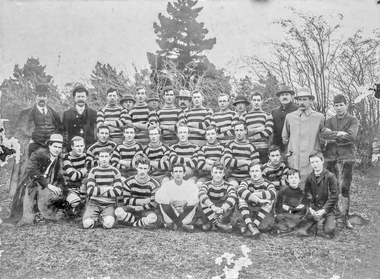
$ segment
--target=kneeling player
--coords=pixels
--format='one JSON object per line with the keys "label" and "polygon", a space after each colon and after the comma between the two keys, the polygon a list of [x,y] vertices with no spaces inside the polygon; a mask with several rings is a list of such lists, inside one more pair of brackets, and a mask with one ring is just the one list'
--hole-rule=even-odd
{"label": "kneeling player", "polygon": [[230,223],[237,197],[234,187],[223,179],[225,172],[225,166],[221,163],[215,163],[212,167],[211,174],[213,179],[204,183],[199,190],[199,196],[200,204],[203,214],[202,220],[204,224],[202,227],[203,230],[220,229],[227,232],[232,230]]}
{"label": "kneeling player", "polygon": [[141,227],[152,226],[157,222],[158,218],[156,210],[158,204],[154,201],[156,192],[159,188],[159,183],[147,174],[150,168],[150,160],[144,156],[140,156],[136,159],[137,175],[129,178],[124,182],[123,188],[124,202],[125,206],[119,207],[115,210],[115,214],[118,220],[135,227]]}
{"label": "kneeling player", "polygon": [[[238,206],[245,223],[252,236],[256,236],[260,234],[258,227],[260,224],[272,210],[273,201],[276,199],[276,191],[274,185],[262,177],[261,165],[255,161],[249,165],[249,171],[251,178],[243,181],[240,185],[238,189],[239,202]],[[246,227],[241,228],[242,233],[245,233]],[[253,218],[252,218],[255,213],[258,214]]]}
{"label": "kneeling player", "polygon": [[116,197],[122,195],[121,173],[115,168],[110,165],[110,149],[101,149],[98,154],[98,161],[99,165],[90,170],[88,177],[87,194],[90,199],[83,217],[83,227],[86,229],[93,228],[97,220],[101,219],[103,227],[108,229],[112,228],[115,222],[114,207],[115,207]]}

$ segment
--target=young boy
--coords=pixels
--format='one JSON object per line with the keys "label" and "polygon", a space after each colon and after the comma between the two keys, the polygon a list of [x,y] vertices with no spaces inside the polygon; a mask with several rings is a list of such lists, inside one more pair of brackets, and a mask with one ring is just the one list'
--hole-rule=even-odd
{"label": "young boy", "polygon": [[[305,182],[305,196],[307,200],[309,208],[309,217],[312,216],[315,224],[318,223],[318,229],[317,233],[322,236],[333,237],[335,233],[335,229],[336,225],[335,220],[335,207],[338,201],[338,197],[339,193],[338,189],[336,176],[323,167],[324,158],[321,152],[315,151],[309,157],[310,164],[313,169],[312,173],[310,173]],[[323,226],[323,232],[321,229]]]}
{"label": "young boy", "polygon": [[156,192],[160,186],[158,182],[147,174],[150,167],[150,160],[144,156],[141,156],[136,159],[137,175],[128,178],[123,185],[124,207],[119,207],[115,210],[115,214],[118,220],[135,227],[144,227],[151,226],[157,222],[158,216],[157,203],[154,201]]}
{"label": "young boy", "polygon": [[[249,173],[251,178],[243,181],[238,188],[238,194],[239,198],[238,203],[238,207],[244,220],[246,227],[241,227],[241,232],[245,233],[248,227],[248,229],[252,236],[258,236],[261,232],[257,229],[261,223],[272,210],[273,203],[276,197],[276,191],[273,184],[262,177],[261,164],[254,160],[249,167]],[[252,218],[255,214],[256,216]]]}
{"label": "young boy", "polygon": [[264,163],[262,174],[263,172],[263,177],[273,183],[277,191],[279,191],[283,186],[287,185],[286,175],[289,170],[289,169],[285,164],[284,162],[281,162],[281,157],[280,150],[278,146],[273,145],[269,147],[268,152],[268,156],[269,160],[265,165]]}
{"label": "young boy", "polygon": [[219,162],[214,164],[211,171],[212,180],[204,183],[199,190],[199,194],[200,206],[202,210],[202,220],[204,224],[202,230],[219,229],[226,232],[232,231],[232,227],[229,223],[234,212],[235,204],[237,199],[237,195],[233,186],[223,179],[225,172],[225,168],[223,164]]}
{"label": "young boy", "polygon": [[286,178],[288,185],[286,185],[278,192],[277,196],[277,200],[275,208],[276,214],[275,218],[277,227],[280,232],[285,232],[289,231],[293,229],[301,222],[301,218],[305,216],[307,210],[306,201],[303,190],[299,187],[300,179],[300,174],[299,170],[294,169],[290,169],[287,173]]}
{"label": "young boy", "polygon": [[198,165],[197,165],[199,172],[197,184],[199,188],[204,182],[212,179],[211,173],[212,167],[216,161],[221,162],[222,155],[224,151],[224,146],[219,143],[217,139],[217,134],[216,130],[217,130],[216,126],[211,125],[206,128],[206,136],[207,144],[199,148],[197,153],[198,161]]}
{"label": "young boy", "polygon": [[87,194],[90,199],[83,217],[83,227],[86,229],[94,228],[95,222],[101,218],[101,221],[104,228],[108,229],[112,228],[115,222],[114,208],[115,206],[116,198],[122,194],[122,185],[120,172],[114,167],[110,166],[110,151],[107,149],[101,149],[99,152],[99,166],[92,168],[88,175]]}

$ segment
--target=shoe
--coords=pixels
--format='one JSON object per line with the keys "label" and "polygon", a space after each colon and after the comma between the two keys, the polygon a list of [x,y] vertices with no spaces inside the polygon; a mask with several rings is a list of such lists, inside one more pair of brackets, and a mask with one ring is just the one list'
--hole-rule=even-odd
{"label": "shoe", "polygon": [[250,231],[252,236],[255,237],[260,235],[260,232],[255,225],[251,225],[253,224],[251,223],[247,225],[248,230]]}
{"label": "shoe", "polygon": [[343,216],[342,217],[342,222],[346,229],[353,230],[354,228],[352,224],[350,222],[347,216],[345,215]]}
{"label": "shoe", "polygon": [[227,224],[223,224],[218,222],[216,225],[218,228],[224,232],[231,232],[233,227],[231,226],[233,225]]}
{"label": "shoe", "polygon": [[209,223],[202,225],[202,230],[207,231],[211,230],[212,225]]}
{"label": "shoe", "polygon": [[240,231],[243,236],[246,232],[247,230],[247,229],[244,225],[243,227],[240,228]]}
{"label": "shoe", "polygon": [[182,227],[183,230],[189,232],[193,231],[194,230],[194,226],[192,225],[185,225],[185,223]]}

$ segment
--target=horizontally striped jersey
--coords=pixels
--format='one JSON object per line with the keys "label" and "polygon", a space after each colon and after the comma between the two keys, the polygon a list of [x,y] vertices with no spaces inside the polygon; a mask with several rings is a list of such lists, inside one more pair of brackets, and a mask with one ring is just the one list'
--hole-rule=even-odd
{"label": "horizontally striped jersey", "polygon": [[84,171],[85,166],[86,154],[82,154],[78,156],[77,156],[71,151],[64,156],[63,163],[63,172],[64,170],[63,176],[65,181],[65,185],[69,188],[79,188],[82,182],[82,180],[85,176]]}
{"label": "horizontally striped jersey", "polygon": [[166,129],[162,130],[162,141],[177,139],[177,136],[175,132],[175,125],[180,122],[185,122],[185,116],[184,112],[180,109],[173,106],[171,107],[164,107],[157,111],[156,114],[156,122],[158,126],[162,125],[171,126],[170,131]]}
{"label": "horizontally striped jersey", "polygon": [[[111,160],[111,165],[121,170],[134,169],[134,167],[132,164],[133,159],[135,156],[143,153],[143,148],[141,144],[134,142],[130,144],[123,142],[123,144],[117,146],[112,153]],[[121,164],[120,165],[120,160],[128,160],[127,165]]]}
{"label": "horizontally striped jersey", "polygon": [[237,194],[232,185],[226,181],[223,180],[222,185],[215,185],[212,180],[206,182],[202,184],[201,188],[199,190],[199,195],[198,193],[200,204],[205,206],[210,207],[215,203],[222,201],[224,201],[225,206],[223,206],[223,209],[233,208],[236,202],[237,198]]}
{"label": "horizontally striped jersey", "polygon": [[[145,124],[150,123],[150,120],[154,122],[156,118],[155,113],[156,113],[151,107],[146,104],[142,105],[138,105],[134,104],[136,105],[129,111],[129,113],[132,123],[138,123]],[[142,129],[137,129],[135,137],[136,142],[143,142],[149,139],[148,132],[148,130]]]}
{"label": "horizontally striped jersey", "polygon": [[214,124],[213,115],[213,113],[211,109],[201,108],[192,108],[185,113],[186,122],[189,127],[200,129],[200,131],[196,132],[191,132],[190,131],[188,140],[190,141],[195,140],[205,140],[205,129],[212,124]]}
{"label": "horizontally striped jersey", "polygon": [[[148,176],[145,181],[141,181],[135,176],[129,178],[125,181],[123,185],[123,189],[124,203],[132,206],[141,205],[140,201],[145,199],[154,197],[156,192],[160,186],[158,182],[153,178]],[[142,205],[144,210],[153,209],[157,207],[157,202],[151,201],[150,203]]]}
{"label": "horizontally striped jersey", "polygon": [[154,147],[149,143],[148,145],[143,148],[143,153],[152,161],[157,161],[158,163],[158,168],[151,167],[151,169],[149,173],[152,177],[156,177],[160,176],[164,174],[170,174],[170,169],[171,167],[169,159],[171,154],[171,149],[167,146],[164,144],[160,143],[158,147]]}
{"label": "horizontally striped jersey", "polygon": [[99,127],[99,126],[104,124],[105,121],[115,121],[115,125],[107,125],[110,129],[110,137],[113,138],[123,138],[123,132],[122,127],[131,122],[131,120],[127,111],[127,110],[122,107],[118,105],[114,106],[106,105],[106,106],[98,110],[97,115],[96,126]]}
{"label": "horizontally striped jersey", "polygon": [[103,203],[111,204],[115,203],[115,197],[122,195],[122,188],[121,175],[118,169],[109,165],[110,166],[104,167],[98,166],[91,169],[88,175],[87,192],[89,198]]}
{"label": "horizontally striped jersey", "polygon": [[248,139],[255,144],[257,148],[268,148],[269,144],[269,138],[273,132],[273,118],[271,114],[268,114],[263,111],[251,111],[242,115],[240,119],[246,123],[248,130],[252,128],[256,128],[260,127],[265,129],[264,130],[253,134],[251,136],[249,130],[248,132]]}
{"label": "horizontally striped jersey", "polygon": [[251,179],[248,179],[241,182],[238,188],[238,196],[243,199],[247,201],[249,201],[249,197],[253,194],[254,194],[261,199],[264,199],[273,201],[276,197],[276,191],[274,186],[271,182],[264,179],[263,179],[259,182],[255,182]]}
{"label": "horizontally striped jersey", "polygon": [[235,111],[229,110],[225,112],[216,112],[213,117],[217,128],[218,138],[219,142],[223,144],[230,140],[234,140],[234,131],[233,127],[239,119],[238,115]]}
{"label": "horizontally striped jersey", "polygon": [[272,182],[277,181],[280,183],[279,187],[276,186],[276,190],[278,190],[284,186],[288,184],[286,180],[287,172],[288,174],[289,168],[285,165],[286,164],[282,162],[277,166],[275,167],[269,162],[263,165],[262,174],[264,178]]}
{"label": "horizontally striped jersey", "polygon": [[216,142],[212,145],[208,143],[207,144],[199,148],[197,154],[197,163],[198,161],[197,168],[200,170],[209,171],[204,169],[206,165],[206,159],[208,159],[221,162],[224,150],[224,146],[219,143],[220,142]]}
{"label": "horizontally striped jersey", "polygon": [[[179,163],[184,164],[189,167],[193,169],[197,168],[197,155],[199,147],[196,145],[189,142],[187,144],[183,144],[180,142],[171,147],[172,151],[170,156],[170,160],[172,164]],[[189,158],[191,160],[185,163],[185,158]]]}
{"label": "horizontally striped jersey", "polygon": [[246,140],[242,142],[238,142],[235,140],[226,143],[222,160],[226,167],[230,169],[230,176],[231,176],[239,181],[246,179],[250,177],[249,173],[249,169],[248,165],[238,167],[238,160],[246,160],[255,161],[259,162],[259,155],[258,150],[255,145]]}
{"label": "horizontally striped jersey", "polygon": [[88,148],[86,155],[86,160],[85,164],[88,169],[98,166],[98,161],[99,151],[102,149],[106,148],[112,153],[117,144],[111,141],[107,141],[106,143],[102,143],[98,141]]}

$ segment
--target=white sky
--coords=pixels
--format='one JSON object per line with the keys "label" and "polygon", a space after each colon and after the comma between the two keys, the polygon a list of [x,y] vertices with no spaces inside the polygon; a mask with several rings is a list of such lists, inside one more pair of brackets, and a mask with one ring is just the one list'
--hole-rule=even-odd
{"label": "white sky", "polygon": [[[155,52],[158,48],[152,24],[158,21],[158,13],[166,14],[167,0],[88,1],[16,1],[0,0],[0,81],[12,75],[15,64],[23,65],[29,57],[39,58],[41,65],[47,65],[46,72],[54,77],[55,83],[62,85],[67,82],[81,81],[88,79],[97,61],[110,64],[120,70],[130,70],[133,62],[140,68],[149,67],[146,52]],[[199,18],[209,31],[209,37],[216,37],[217,43],[208,54],[209,60],[217,66],[227,68],[230,72],[239,76],[231,61],[235,61],[239,56],[257,54],[266,55],[265,48],[261,47],[263,42],[269,39],[280,39],[283,35],[279,27],[270,24],[273,20],[289,18],[292,14],[287,7],[293,7],[298,10],[324,16],[329,21],[340,12],[344,17],[340,34],[347,36],[352,34],[361,27],[370,35],[372,30],[380,26],[380,5],[376,6],[375,0],[271,0],[265,1],[243,0],[200,0],[197,6],[204,6]]]}

